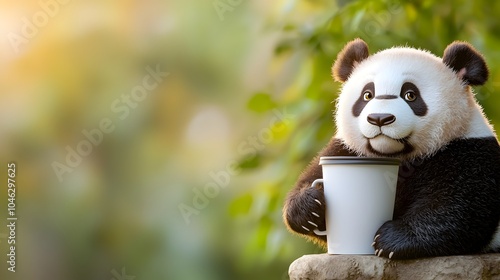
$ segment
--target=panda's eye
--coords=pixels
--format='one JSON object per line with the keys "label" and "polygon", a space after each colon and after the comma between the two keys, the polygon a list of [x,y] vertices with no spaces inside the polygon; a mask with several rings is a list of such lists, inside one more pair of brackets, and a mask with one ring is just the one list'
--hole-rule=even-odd
{"label": "panda's eye", "polygon": [[415,101],[417,97],[416,96],[415,92],[413,90],[410,90],[406,91],[404,96],[405,100],[410,102]]}
{"label": "panda's eye", "polygon": [[364,101],[368,101],[374,98],[373,93],[371,91],[367,90],[363,93],[363,97]]}

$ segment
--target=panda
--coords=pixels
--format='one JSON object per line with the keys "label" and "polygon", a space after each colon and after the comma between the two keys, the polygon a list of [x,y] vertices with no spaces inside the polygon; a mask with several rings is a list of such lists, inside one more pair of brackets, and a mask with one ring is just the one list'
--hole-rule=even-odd
{"label": "panda", "polygon": [[486,118],[472,91],[471,86],[482,85],[487,81],[489,72],[483,56],[467,42],[453,42],[445,49],[442,59],[427,51],[408,47],[395,47],[370,55],[367,44],[362,39],[355,39],[347,44],[339,54],[332,68],[333,78],[343,84],[337,102],[335,118],[337,131],[328,144],[312,161],[299,177],[294,188],[288,193],[283,210],[284,221],[289,229],[324,246],[327,237],[314,234],[319,230],[325,230],[325,200],[322,185],[311,189],[311,182],[323,176],[318,157],[325,156],[391,157],[401,159],[397,184],[395,206],[392,220],[385,222],[374,235],[374,252],[377,256],[394,259],[408,259],[452,255],[500,252],[500,147],[492,126]]}

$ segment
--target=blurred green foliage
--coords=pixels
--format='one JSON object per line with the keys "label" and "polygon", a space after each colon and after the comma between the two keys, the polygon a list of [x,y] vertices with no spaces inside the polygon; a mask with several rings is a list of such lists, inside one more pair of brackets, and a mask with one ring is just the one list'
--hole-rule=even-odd
{"label": "blurred green foliage", "polygon": [[[335,132],[332,114],[340,85],[331,79],[331,66],[337,54],[347,42],[357,37],[364,39],[372,52],[400,44],[426,49],[440,56],[447,45],[456,39],[469,41],[484,54],[491,71],[489,83],[475,89],[477,98],[494,124],[500,125],[500,95],[495,93],[499,89],[500,3],[493,1],[329,1],[325,0],[245,1],[219,16],[211,1],[133,0],[114,3],[94,0],[67,4],[16,55],[7,39],[1,49],[2,65],[0,77],[0,157],[3,165],[12,160],[19,165],[18,214],[18,271],[15,275],[0,269],[0,279],[111,279],[113,270],[121,272],[122,267],[138,279],[286,279],[288,265],[303,254],[320,253],[321,249],[286,230],[281,217],[283,201],[303,168]],[[84,137],[80,131],[98,127],[100,120],[111,117],[117,127],[60,183],[50,165],[53,161],[65,162],[66,146],[75,147]],[[118,120],[109,105],[141,82],[147,66],[157,66],[172,74],[134,108],[127,120]],[[20,32],[24,16],[29,18],[40,9],[39,4],[1,2],[6,32]],[[219,186],[199,209],[194,206],[193,199],[215,183]],[[178,210],[182,203],[196,210],[187,218]],[[5,265],[7,244],[0,234],[1,260]],[[237,168],[237,176],[228,171],[232,162]],[[0,193],[0,201],[7,201],[7,191]],[[0,220],[5,222],[6,212],[1,208]],[[0,180],[6,181],[5,172],[0,172]]]}

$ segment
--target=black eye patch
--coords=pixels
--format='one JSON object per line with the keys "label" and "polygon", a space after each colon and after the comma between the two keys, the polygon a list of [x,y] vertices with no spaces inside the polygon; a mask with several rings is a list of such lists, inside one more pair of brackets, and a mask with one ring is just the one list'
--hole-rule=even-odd
{"label": "black eye patch", "polygon": [[375,97],[375,89],[374,84],[375,83],[371,82],[364,86],[361,92],[359,97],[354,104],[352,108],[352,113],[354,117],[358,117],[361,113],[364,108],[369,101],[365,101],[364,98],[364,93],[367,91],[371,91],[373,97],[374,95]]}
{"label": "black eye patch", "polygon": [[[402,86],[401,88],[400,97],[407,102],[407,103],[410,107],[416,116],[425,116],[427,112],[428,109],[426,104],[422,98],[420,94],[420,92],[416,85],[410,82],[405,82]],[[413,101],[409,101],[405,99],[405,94],[410,91],[411,93],[412,91],[415,98]]]}

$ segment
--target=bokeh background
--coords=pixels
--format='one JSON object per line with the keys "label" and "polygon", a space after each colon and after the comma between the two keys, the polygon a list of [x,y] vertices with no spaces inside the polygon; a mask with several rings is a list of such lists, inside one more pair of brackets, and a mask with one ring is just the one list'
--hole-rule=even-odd
{"label": "bokeh background", "polygon": [[[133,279],[139,280],[154,279],[287,279],[288,264],[302,255],[323,252],[320,248],[286,231],[281,216],[283,201],[301,170],[335,132],[332,113],[340,85],[331,80],[330,68],[337,54],[346,42],[359,36],[368,43],[372,52],[396,45],[407,45],[427,49],[440,56],[447,44],[455,40],[467,40],[483,53],[490,66],[491,76],[486,85],[475,89],[477,98],[494,124],[500,125],[500,1],[375,1],[317,0],[245,1],[233,0],[183,1],[163,0],[83,1],[71,0],[10,1],[0,0],[0,176],[0,279]],[[7,272],[7,162],[17,162],[17,268],[17,273]],[[103,119],[110,119],[114,127],[74,168],[58,177],[54,169],[54,161],[65,165],[68,149],[74,149],[86,139],[82,131],[97,129]],[[111,104],[126,104],[122,96],[129,96],[148,74],[148,67],[170,73],[140,101],[128,106],[129,113],[122,120]]]}

